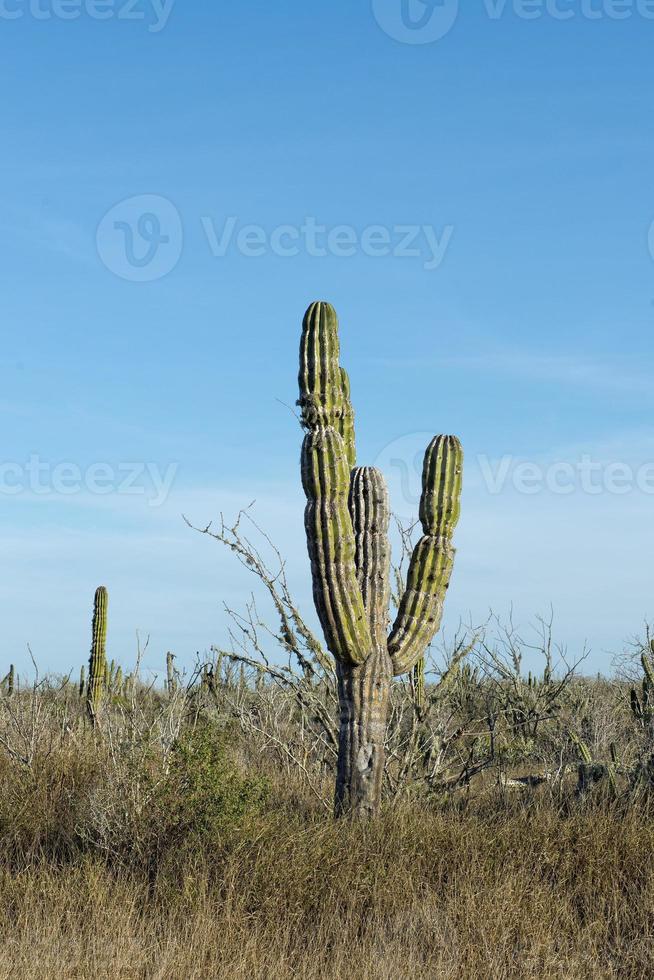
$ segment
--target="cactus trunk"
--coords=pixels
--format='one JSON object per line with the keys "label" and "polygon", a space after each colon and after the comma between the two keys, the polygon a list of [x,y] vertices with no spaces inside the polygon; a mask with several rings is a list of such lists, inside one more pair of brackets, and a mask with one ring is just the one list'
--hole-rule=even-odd
{"label": "cactus trunk", "polygon": [[385,760],[385,741],[392,675],[392,664],[386,648],[382,646],[373,651],[362,665],[354,666],[337,664],[339,702],[340,710],[339,747],[335,801],[335,815],[352,815],[365,818],[376,814],[380,807]]}
{"label": "cactus trunk", "polygon": [[406,589],[390,637],[388,633],[390,550],[388,538],[389,506],[383,475],[373,468],[356,468],[355,430],[348,375],[339,365],[338,320],[329,303],[312,303],[305,315],[301,342],[299,380],[302,423],[307,432],[302,448],[301,471],[306,498],[305,522],[315,604],[329,650],[336,660],[340,710],[340,730],[335,809],[337,815],[369,816],[377,812],[381,802],[384,767],[384,744],[393,674],[409,673],[420,661],[439,628],[454,559],[451,538],[459,516],[462,466],[462,447],[454,436],[437,436],[429,446],[425,455],[420,513],[423,535],[411,558]]}

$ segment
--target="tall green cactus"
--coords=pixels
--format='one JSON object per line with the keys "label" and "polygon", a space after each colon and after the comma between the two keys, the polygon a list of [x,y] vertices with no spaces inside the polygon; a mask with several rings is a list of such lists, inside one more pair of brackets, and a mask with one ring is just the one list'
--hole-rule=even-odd
{"label": "tall green cactus", "polygon": [[89,661],[89,672],[87,690],[87,710],[89,718],[94,726],[98,723],[107,674],[106,649],[106,638],[108,595],[106,587],[102,586],[95,591],[92,631],[92,643]]}
{"label": "tall green cactus", "polygon": [[428,446],[424,460],[420,513],[423,535],[414,550],[395,623],[388,634],[390,590],[389,501],[382,473],[370,467],[356,468],[354,421],[348,376],[339,364],[338,318],[329,303],[314,302],[305,313],[300,350],[299,403],[305,435],[301,459],[302,482],[307,499],[305,521],[315,604],[328,646],[337,663],[340,710],[339,754],[335,812],[369,815],[379,808],[384,767],[384,744],[392,676],[411,672],[438,631],[454,559],[452,536],[459,517],[463,454],[459,441],[453,436],[438,436]]}
{"label": "tall green cactus", "polygon": [[643,670],[643,677],[640,696],[634,687],[631,691],[630,700],[632,713],[650,739],[654,737],[654,640],[651,640],[649,651],[644,651],[641,655],[641,663]]}

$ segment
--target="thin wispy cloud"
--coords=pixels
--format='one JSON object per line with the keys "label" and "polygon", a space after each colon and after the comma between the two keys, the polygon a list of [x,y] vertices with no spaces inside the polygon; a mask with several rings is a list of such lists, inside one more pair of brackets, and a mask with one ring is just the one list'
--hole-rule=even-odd
{"label": "thin wispy cloud", "polygon": [[651,375],[654,364],[650,355],[632,355],[628,357],[612,357],[601,358],[579,354],[547,354],[529,351],[494,351],[467,355],[446,356],[435,358],[405,358],[381,359],[377,362],[389,366],[415,369],[434,368],[454,370],[466,374],[479,374],[511,377],[523,381],[611,390],[629,393],[651,392]]}
{"label": "thin wispy cloud", "polygon": [[0,230],[7,241],[20,241],[38,250],[61,255],[72,259],[89,267],[95,265],[97,260],[92,245],[93,240],[82,224],[68,216],[51,214],[45,209],[23,209],[19,211],[13,208],[8,212],[5,205],[3,216],[0,220]]}

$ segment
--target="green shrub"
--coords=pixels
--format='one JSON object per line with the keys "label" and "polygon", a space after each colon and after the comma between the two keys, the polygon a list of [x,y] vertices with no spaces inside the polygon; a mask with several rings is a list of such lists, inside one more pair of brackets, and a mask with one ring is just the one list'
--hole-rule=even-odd
{"label": "green shrub", "polygon": [[201,844],[204,839],[209,844],[229,835],[243,825],[247,818],[259,813],[270,792],[266,778],[249,776],[241,773],[227,751],[227,735],[208,720],[201,720],[195,727],[186,731],[174,746],[168,779],[164,791],[164,805],[169,802],[173,834],[179,842],[192,838],[194,844]]}

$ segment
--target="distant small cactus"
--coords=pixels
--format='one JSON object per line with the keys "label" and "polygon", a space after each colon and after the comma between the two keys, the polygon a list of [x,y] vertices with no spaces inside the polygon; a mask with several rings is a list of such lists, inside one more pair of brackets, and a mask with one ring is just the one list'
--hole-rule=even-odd
{"label": "distant small cactus", "polygon": [[107,681],[106,642],[108,595],[106,587],[102,586],[97,589],[95,594],[92,630],[92,643],[89,661],[89,673],[87,695],[87,713],[94,727],[98,723],[104,689]]}
{"label": "distant small cactus", "polygon": [[413,669],[412,674],[412,682],[414,706],[418,717],[420,718],[424,715],[426,707],[425,663],[425,658],[421,657]]}
{"label": "distant small cactus", "polygon": [[15,685],[15,668],[12,663],[7,674],[2,681],[0,685],[0,689],[4,688],[7,697],[13,696]]}
{"label": "distant small cactus", "polygon": [[171,652],[166,653],[167,692],[170,697],[172,697],[176,689],[176,682],[174,665],[175,655]]}
{"label": "distant small cactus", "polygon": [[615,799],[618,795],[617,774],[619,767],[616,745],[612,742],[609,747],[610,757],[609,761],[601,762],[595,761],[591,751],[586,741],[574,732],[570,732],[570,738],[580,757],[580,761],[578,765],[578,783],[576,792],[578,797],[582,799],[587,795],[595,784],[602,783],[606,779],[610,793]]}
{"label": "distant small cactus", "polygon": [[650,650],[642,652],[641,659],[644,674],[640,693],[633,687],[630,693],[630,704],[633,715],[649,736],[654,735],[654,639],[650,644]]}
{"label": "distant small cactus", "polygon": [[135,694],[136,688],[136,678],[134,673],[129,673],[125,678],[123,684],[123,693],[125,697],[133,698]]}

